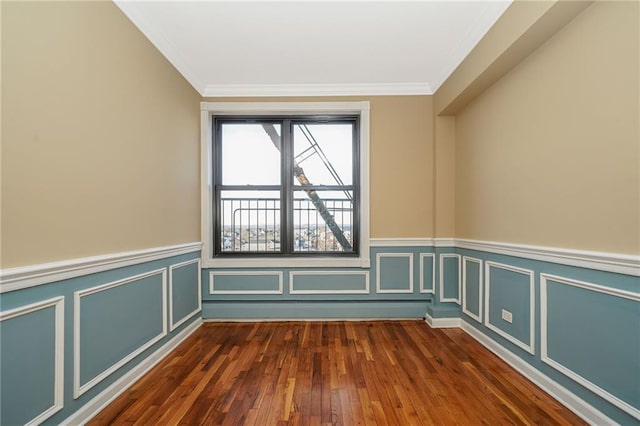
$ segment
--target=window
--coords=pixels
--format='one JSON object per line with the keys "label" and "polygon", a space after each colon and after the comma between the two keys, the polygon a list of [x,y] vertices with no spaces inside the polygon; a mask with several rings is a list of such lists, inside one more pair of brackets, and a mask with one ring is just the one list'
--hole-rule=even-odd
{"label": "window", "polygon": [[358,208],[359,204],[358,177],[358,117],[327,116],[323,117],[296,116],[271,118],[263,117],[219,117],[214,120],[214,200],[215,218],[213,242],[215,256],[256,255],[358,255]]}
{"label": "window", "polygon": [[203,176],[206,180],[203,195],[203,263],[208,267],[241,266],[369,266],[368,237],[368,103],[209,103],[203,102]]}

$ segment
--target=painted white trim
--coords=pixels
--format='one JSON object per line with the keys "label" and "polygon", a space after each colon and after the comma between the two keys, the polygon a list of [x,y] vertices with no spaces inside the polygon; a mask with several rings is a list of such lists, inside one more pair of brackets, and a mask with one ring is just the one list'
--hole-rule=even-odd
{"label": "painted white trim", "polygon": [[[435,294],[435,289],[436,274],[435,272],[436,268],[435,261],[435,253],[420,253],[419,260],[420,265],[419,266],[420,291],[420,293],[427,294]],[[424,264],[423,259],[427,257],[431,257],[432,265],[432,273],[431,288],[424,288]]]}
{"label": "painted white trim", "polygon": [[213,318],[203,319],[203,322],[208,323],[259,323],[282,322],[359,322],[382,321],[399,321],[416,319],[416,317],[380,317],[346,318],[335,317],[327,318],[296,318],[286,317],[284,318]]}
{"label": "painted white trim", "polygon": [[85,404],[81,408],[60,423],[64,425],[73,425],[80,426],[84,425],[132,385],[146,374],[200,327],[202,323],[202,319],[196,319],[157,350],[138,364]]}
{"label": "painted white trim", "polygon": [[461,239],[455,239],[455,246],[459,248],[482,251],[566,265],[605,271],[637,276],[640,276],[640,255],[628,255],[613,253],[578,250],[565,248],[548,247],[509,243]]}
{"label": "painted white trim", "polygon": [[456,240],[453,238],[433,238],[433,243],[434,247],[439,247],[437,248],[443,247],[455,248],[455,242]]}
{"label": "painted white trim", "polygon": [[366,268],[371,266],[363,266],[363,260],[358,258],[321,257],[315,258],[264,257],[257,257],[253,258],[202,258],[202,264],[205,269],[218,268],[290,268],[356,268]]}
{"label": "painted white trim", "polygon": [[[75,400],[87,391],[116,371],[121,367],[167,335],[167,268],[163,268],[128,277],[123,279],[74,292],[74,320],[73,318],[74,336],[73,346],[74,352],[73,365],[74,369],[73,386],[73,395]],[[162,275],[162,332],[156,336],[152,338],[129,354],[84,384],[81,384],[80,371],[81,362],[80,355],[81,335],[80,331],[81,317],[81,298],[116,287],[132,283],[156,275]]]}
{"label": "painted white trim", "polygon": [[549,274],[541,273],[540,278],[541,300],[540,299],[541,313],[541,361],[545,363],[583,386],[637,419],[640,419],[640,410],[607,391],[573,370],[548,356],[547,325],[547,280],[554,281],[554,282],[609,295],[629,299],[635,301],[640,301],[640,293],[630,292],[606,287],[581,281]]}
{"label": "painted white trim", "polygon": [[[168,310],[169,316],[169,325],[170,323],[169,331],[172,332],[194,315],[201,311],[202,307],[202,298],[201,275],[201,259],[197,258],[169,266],[169,289],[168,293],[169,301],[169,306]],[[197,266],[197,308],[193,311],[185,315],[185,316],[174,323],[173,312],[173,270],[190,265],[195,263]]]}
{"label": "painted white trim", "polygon": [[4,269],[0,271],[0,293],[8,292],[71,278],[105,271],[194,252],[199,251],[203,245],[199,242],[147,249],[102,255],[20,267]]}
{"label": "painted white trim", "polygon": [[[289,294],[370,294],[369,275],[369,271],[341,271],[318,270],[314,271],[289,271]],[[315,289],[311,290],[294,290],[294,277],[297,275],[364,275],[365,279],[365,288],[360,290],[355,289],[341,290],[319,290]]]}
{"label": "painted white trim", "polygon": [[370,246],[373,247],[433,247],[433,239],[425,237],[426,238],[370,238]]}
{"label": "painted white trim", "polygon": [[[439,255],[439,298],[440,302],[454,302],[460,305],[461,289],[461,256],[458,254],[444,253]],[[444,274],[443,272],[444,258],[456,258],[458,265],[458,298],[444,298]]]}
{"label": "painted white trim", "polygon": [[[381,294],[402,294],[413,293],[414,286],[413,281],[413,274],[414,270],[413,265],[413,253],[376,253],[376,293]],[[380,281],[381,273],[380,274],[381,268],[380,267],[381,259],[385,257],[405,257],[409,258],[409,288],[403,289],[385,289],[381,288],[381,279]]]}
{"label": "painted white trim", "polygon": [[617,423],[567,389],[556,382],[499,344],[472,325],[462,319],[460,328],[520,373],[588,423],[595,425],[612,425]]}
{"label": "painted white trim", "polygon": [[[482,324],[483,305],[482,301],[483,293],[483,269],[482,260],[473,257],[463,256],[462,259],[462,312]],[[478,284],[479,288],[478,301],[478,315],[475,314],[467,309],[466,302],[467,297],[466,293],[467,263],[468,262],[475,263],[479,266],[478,275]]]}
{"label": "painted white trim", "polygon": [[559,276],[546,273],[541,273],[541,283],[543,278],[545,282],[550,280],[562,283],[568,285],[585,289],[596,292],[628,299],[635,301],[640,301],[640,293],[599,285],[564,277]]}
{"label": "painted white trim", "polygon": [[54,391],[53,405],[25,424],[29,426],[40,424],[64,408],[64,296],[57,297],[2,312],[0,312],[0,322],[28,314],[51,307],[54,308]]}
{"label": "painted white trim", "polygon": [[[250,271],[209,271],[209,295],[266,295],[270,294],[279,295],[283,294],[283,271]],[[277,290],[216,290],[214,283],[214,276],[277,276],[279,285]]]}
{"label": "painted white trim", "polygon": [[365,84],[361,83],[343,84],[249,84],[207,85],[202,93],[203,97],[258,97],[281,96],[371,96],[394,95],[432,95],[433,91],[429,83],[418,82],[414,83],[375,83]]}
{"label": "painted white trim", "polygon": [[[370,101],[360,102],[201,102],[201,228],[203,245],[202,256],[202,268],[245,268],[328,267],[332,268],[347,267],[369,268],[371,264],[370,259],[370,170]],[[358,258],[339,258],[333,257],[311,258],[258,258],[228,259],[212,258],[213,251],[212,212],[212,166],[211,162],[212,122],[214,116],[252,115],[303,115],[314,114],[321,115],[351,113],[360,115],[360,253]]]}
{"label": "painted white trim", "polygon": [[432,328],[460,328],[462,321],[460,318],[434,318],[427,314],[425,318],[425,322]]}
{"label": "painted white trim", "polygon": [[141,6],[141,2],[122,0],[113,1],[117,6],[129,19],[178,71],[192,86],[201,96],[205,91],[205,78],[197,73],[192,67],[192,63],[176,45],[170,39],[166,37],[164,31],[156,25]]}
{"label": "painted white trim", "polygon": [[[489,261],[485,261],[485,326],[512,343],[525,350],[531,354],[535,354],[534,341],[535,343],[535,296],[534,273],[532,270],[520,268],[505,264]],[[529,327],[530,336],[529,343],[524,342],[516,338],[502,330],[498,327],[490,322],[490,290],[491,280],[490,271],[492,267],[509,271],[525,275],[529,277],[530,318],[530,329]]]}

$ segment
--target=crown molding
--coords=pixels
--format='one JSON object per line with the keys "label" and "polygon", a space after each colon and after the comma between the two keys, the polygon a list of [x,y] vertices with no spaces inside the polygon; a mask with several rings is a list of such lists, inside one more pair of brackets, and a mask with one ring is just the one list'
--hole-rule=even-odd
{"label": "crown molding", "polygon": [[433,91],[429,83],[383,83],[363,84],[355,83],[353,84],[257,84],[238,85],[234,84],[224,85],[207,85],[202,94],[206,97],[258,97],[281,96],[342,96],[365,95],[375,96],[392,95],[432,95]]}
{"label": "crown molding", "polygon": [[192,67],[191,63],[174,43],[166,37],[163,31],[157,27],[155,23],[149,20],[144,10],[140,7],[142,2],[119,0],[114,0],[115,4],[157,49],[198,93],[202,95],[205,87],[204,80]]}

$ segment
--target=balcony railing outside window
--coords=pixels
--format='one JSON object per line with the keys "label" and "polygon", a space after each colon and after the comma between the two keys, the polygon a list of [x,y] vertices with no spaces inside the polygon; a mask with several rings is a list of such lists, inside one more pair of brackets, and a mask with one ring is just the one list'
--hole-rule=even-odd
{"label": "balcony railing outside window", "polygon": [[[221,248],[222,252],[252,252],[275,253],[281,252],[280,198],[221,198],[221,207]],[[345,252],[345,248],[337,240],[310,199],[306,198],[293,198],[293,252]],[[353,247],[352,225],[353,221],[353,206],[351,200],[344,198],[323,199],[325,207],[341,230],[351,247]]]}

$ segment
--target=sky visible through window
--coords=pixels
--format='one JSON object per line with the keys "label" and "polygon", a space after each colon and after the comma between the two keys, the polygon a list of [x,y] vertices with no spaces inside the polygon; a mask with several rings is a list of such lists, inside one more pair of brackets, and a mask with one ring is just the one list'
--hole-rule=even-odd
{"label": "sky visible through window", "polygon": [[[262,199],[280,197],[276,191],[251,190],[250,185],[280,185],[281,169],[280,152],[260,123],[253,124],[241,123],[237,124],[225,123],[222,127],[222,185],[248,185],[247,190],[237,191],[223,191],[223,198]],[[353,128],[351,124],[326,124],[307,124],[307,128],[319,145],[342,182],[337,182],[318,155],[303,156],[298,164],[303,170],[311,185],[351,185],[353,178],[352,168],[353,150],[352,144]],[[296,124],[294,128],[294,157],[311,147],[311,144],[303,134],[300,126]],[[320,199],[331,199],[348,200],[344,191],[318,191]],[[265,217],[257,217],[258,223],[273,223],[277,218],[270,214]],[[308,200],[308,196],[302,191],[294,191],[294,199]],[[280,125],[274,124],[275,131],[281,136]],[[299,185],[298,179],[290,176],[295,185]],[[340,212],[336,212],[338,221],[342,219]],[[305,217],[299,219],[306,223]],[[350,190],[348,196],[354,196]]]}

